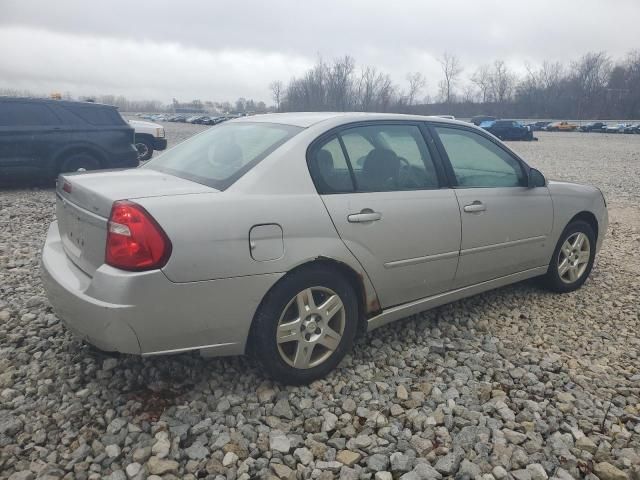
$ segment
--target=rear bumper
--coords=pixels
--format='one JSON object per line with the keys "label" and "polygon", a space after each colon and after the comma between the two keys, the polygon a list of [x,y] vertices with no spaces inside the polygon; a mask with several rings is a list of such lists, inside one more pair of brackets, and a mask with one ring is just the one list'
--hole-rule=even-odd
{"label": "rear bumper", "polygon": [[166,138],[162,138],[154,137],[153,142],[153,146],[154,150],[165,150],[167,147],[167,142]]}
{"label": "rear bumper", "polygon": [[102,301],[86,293],[89,289],[92,279],[71,262],[64,251],[56,221],[49,228],[41,259],[41,272],[43,283],[49,299],[56,313],[74,334],[103,350],[137,354],[141,353],[140,345],[136,334],[120,315],[131,306],[114,304]]}
{"label": "rear bumper", "polygon": [[188,283],[173,283],[159,270],[147,272],[126,272],[102,264],[91,278],[71,262],[64,251],[57,223],[53,222],[49,229],[41,257],[42,279],[50,301],[56,313],[72,332],[102,350],[133,354],[165,354],[197,349],[208,355],[232,355],[244,353],[246,341],[253,316],[264,295],[282,274],[258,275]]}

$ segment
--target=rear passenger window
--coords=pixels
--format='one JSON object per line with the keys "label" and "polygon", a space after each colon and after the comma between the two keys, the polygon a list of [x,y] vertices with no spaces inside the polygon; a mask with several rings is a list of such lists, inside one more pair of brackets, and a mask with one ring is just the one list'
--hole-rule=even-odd
{"label": "rear passenger window", "polygon": [[0,126],[42,126],[57,125],[60,123],[58,119],[50,109],[44,104],[32,102],[0,102]]}
{"label": "rear passenger window", "polygon": [[309,161],[309,168],[312,178],[319,193],[323,194],[330,193],[347,193],[355,191],[347,162],[338,139],[335,137],[325,143],[313,153]]}
{"label": "rear passenger window", "polygon": [[438,188],[439,184],[434,164],[419,127],[412,125],[387,125],[383,124],[352,128],[341,133],[345,146],[347,155],[352,167],[357,191],[365,192],[414,190],[432,188]]}
{"label": "rear passenger window", "polygon": [[71,106],[63,106],[81,118],[88,123],[99,126],[110,125],[121,125],[125,122],[114,108],[106,108],[98,106],[80,105],[75,105]]}

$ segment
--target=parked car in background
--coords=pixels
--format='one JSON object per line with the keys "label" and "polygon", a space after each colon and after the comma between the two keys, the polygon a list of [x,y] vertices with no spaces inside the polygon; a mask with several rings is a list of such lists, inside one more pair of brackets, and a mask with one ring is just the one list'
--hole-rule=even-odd
{"label": "parked car in background", "polygon": [[203,118],[205,118],[205,115],[194,115],[187,118],[185,119],[186,123],[196,124]]}
{"label": "parked car in background", "polygon": [[607,228],[608,218],[603,194],[595,187],[550,181],[492,135],[468,123],[414,115],[326,113],[265,114],[231,121],[197,135],[132,171],[61,175],[57,191],[57,221],[50,226],[41,258],[44,285],[54,309],[71,330],[101,348],[132,354],[167,354],[199,349],[205,355],[253,354],[273,377],[285,383],[308,383],[330,372],[350,350],[356,334],[467,296],[540,275],[552,291],[569,292],[578,289],[588,277]]}
{"label": "parked car in background", "polygon": [[0,170],[3,174],[37,176],[52,179],[60,173],[81,170],[93,170],[105,168],[134,167],[138,165],[138,153],[134,145],[134,130],[121,116],[115,107],[96,103],[27,98],[0,97]]}
{"label": "parked car in background", "polygon": [[498,120],[494,121],[481,122],[480,126],[494,135],[501,140],[533,140],[533,134],[530,128],[515,120]]}
{"label": "parked car in background", "polygon": [[623,133],[628,134],[634,134],[640,133],[640,124],[632,124],[628,125],[624,128]]}
{"label": "parked car in background", "polygon": [[625,127],[626,129],[627,125],[623,123],[618,123],[620,124],[610,124],[605,127],[604,130],[605,133],[624,133]]}
{"label": "parked car in background", "polygon": [[583,132],[599,132],[603,131],[604,128],[606,128],[606,124],[602,122],[590,122],[579,127],[579,130]]}
{"label": "parked car in background", "polygon": [[167,149],[167,141],[165,137],[165,131],[163,126],[155,123],[136,120],[129,120],[129,124],[134,128],[135,134],[135,146],[138,152],[138,157],[140,161],[145,161],[151,158],[155,150],[161,151]]}
{"label": "parked car in background", "polygon": [[546,129],[546,127],[552,122],[546,121],[537,121],[526,125],[533,131],[541,131]]}
{"label": "parked car in background", "polygon": [[486,115],[479,115],[475,116],[470,119],[470,123],[475,124],[473,125],[479,126],[482,122],[489,121],[495,121],[497,117]]}
{"label": "parked car in background", "polygon": [[559,121],[557,122],[553,122],[548,125],[545,130],[548,131],[559,131],[564,132],[575,131],[578,127],[577,125],[570,123],[566,121]]}

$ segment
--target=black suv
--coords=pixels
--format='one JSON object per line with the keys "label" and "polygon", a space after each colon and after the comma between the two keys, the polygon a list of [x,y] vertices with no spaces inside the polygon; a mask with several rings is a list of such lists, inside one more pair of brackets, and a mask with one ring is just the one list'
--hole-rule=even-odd
{"label": "black suv", "polygon": [[531,129],[517,121],[513,120],[497,120],[495,121],[483,122],[480,126],[502,140],[533,140],[534,138]]}
{"label": "black suv", "polygon": [[115,107],[96,103],[24,98],[0,97],[0,176],[34,174],[51,178],[62,172],[107,168],[134,167],[138,165],[138,153],[134,145],[134,130],[120,115]]}

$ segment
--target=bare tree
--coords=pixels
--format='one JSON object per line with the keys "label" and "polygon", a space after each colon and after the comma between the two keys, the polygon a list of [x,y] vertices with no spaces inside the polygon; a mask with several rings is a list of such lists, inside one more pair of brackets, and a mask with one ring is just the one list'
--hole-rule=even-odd
{"label": "bare tree", "polygon": [[470,79],[472,83],[476,86],[480,93],[481,102],[486,103],[490,100],[491,80],[490,67],[487,65],[482,65],[478,67]]}
{"label": "bare tree", "polygon": [[504,61],[500,60],[496,60],[490,73],[490,87],[492,96],[494,101],[501,104],[510,99],[512,94],[515,82],[515,79],[513,75],[508,69]]}
{"label": "bare tree", "polygon": [[276,111],[280,111],[283,90],[284,86],[282,81],[278,80],[271,83],[269,87],[272,93],[272,98],[275,103]]}
{"label": "bare tree", "polygon": [[331,110],[344,111],[349,110],[354,103],[353,73],[355,69],[355,63],[352,57],[347,56],[334,60],[332,65],[326,71],[326,85],[327,105]]}
{"label": "bare tree", "polygon": [[426,85],[426,80],[424,76],[419,72],[415,72],[407,74],[407,78],[408,82],[407,103],[409,106],[413,105],[416,97],[419,93]]}
{"label": "bare tree", "polygon": [[574,90],[576,95],[577,111],[578,118],[582,118],[584,113],[598,115],[600,109],[603,105],[605,96],[603,94],[609,77],[611,73],[612,65],[610,58],[605,52],[591,52],[586,54],[577,61],[572,63],[571,68],[571,76],[574,86]]}
{"label": "bare tree", "polygon": [[464,86],[462,94],[462,101],[465,103],[473,103],[477,98],[477,93],[473,86],[468,84]]}
{"label": "bare tree", "polygon": [[445,103],[450,103],[453,96],[453,90],[459,77],[463,70],[459,58],[452,54],[445,52],[442,57],[438,60],[441,66],[444,78],[440,85],[441,94]]}

